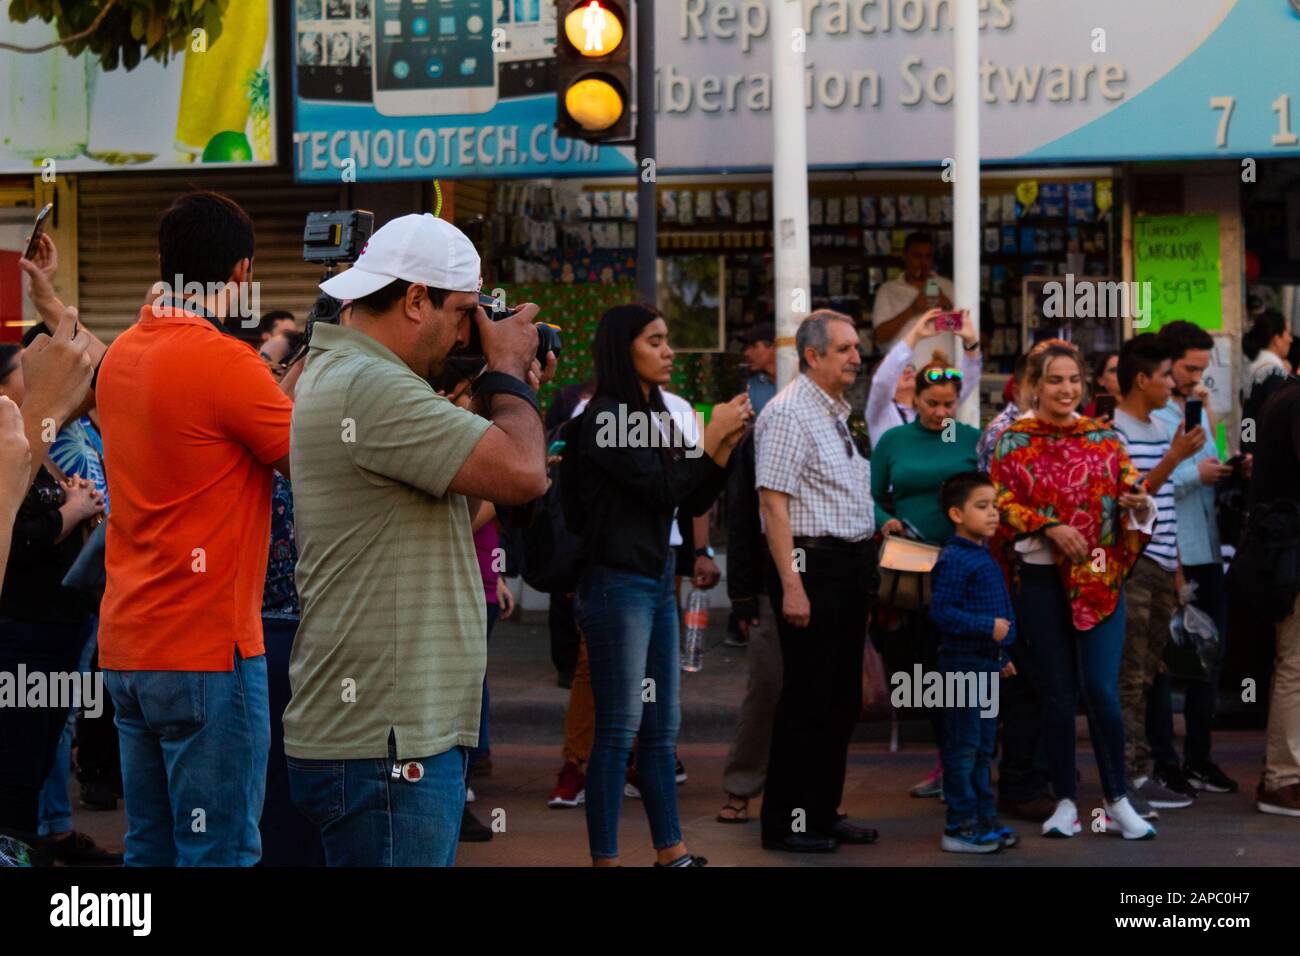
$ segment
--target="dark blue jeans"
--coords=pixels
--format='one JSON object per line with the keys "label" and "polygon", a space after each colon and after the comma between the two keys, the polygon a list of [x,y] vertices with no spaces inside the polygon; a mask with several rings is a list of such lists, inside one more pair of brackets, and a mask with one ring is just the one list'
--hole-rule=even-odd
{"label": "dark blue jeans", "polygon": [[288,772],[284,747],[283,714],[290,700],[289,662],[298,624],[296,619],[263,617],[263,632],[267,663],[270,716],[270,745],[267,767],[265,799],[259,825],[262,844],[261,864],[265,866],[320,866],[324,864],[324,853],[319,830],[294,805],[290,796]]}
{"label": "dark blue jeans", "polygon": [[1106,800],[1117,800],[1126,793],[1123,720],[1118,697],[1118,681],[1125,636],[1125,619],[1123,595],[1112,614],[1089,631],[1077,632],[1072,623],[1069,602],[1055,566],[1022,565],[1017,615],[1026,652],[1032,655],[1042,710],[1041,745],[1056,799],[1077,799],[1075,714],[1082,689],[1091,739]]}
{"label": "dark blue jeans", "polygon": [[[998,718],[996,713],[983,717],[977,696],[960,707],[950,700],[942,711],[943,729],[941,753],[947,824],[951,827],[963,827],[996,818],[996,805],[990,779],[990,768],[996,742]],[[987,657],[947,653],[941,650],[938,656],[938,670],[943,673],[988,674],[987,681],[999,680],[997,660]]]}
{"label": "dark blue jeans", "polygon": [[220,672],[104,670],[105,683],[116,707],[115,721],[119,730],[126,816],[125,861],[128,866],[251,866],[260,859],[261,844],[258,824],[263,804],[270,739],[267,661],[265,654],[243,660],[236,651],[233,671]]}
{"label": "dark blue jeans", "polygon": [[[1197,583],[1196,597],[1192,604],[1213,618],[1220,640],[1220,652],[1213,664],[1207,681],[1187,681],[1183,710],[1186,723],[1186,735],[1184,743],[1184,760],[1190,764],[1203,764],[1211,760],[1211,733],[1215,715],[1217,692],[1227,636],[1227,601],[1225,577],[1221,563],[1183,567],[1186,579]],[[1179,762],[1174,742],[1173,711],[1170,681],[1167,673],[1161,672],[1155,678],[1149,700],[1147,719],[1147,731],[1155,764],[1177,766]]]}
{"label": "dark blue jeans", "polygon": [[388,759],[319,760],[288,757],[289,785],[294,803],[321,832],[328,866],[395,867],[411,866],[446,867],[453,866],[465,801],[466,748],[456,747],[437,755],[415,758],[421,767],[419,779],[391,775],[396,759],[395,742],[390,738]]}
{"label": "dark blue jeans", "polygon": [[587,568],[581,579],[575,601],[575,617],[586,640],[596,712],[595,738],[587,769],[586,808],[590,853],[595,860],[618,857],[617,835],[627,761],[634,737],[638,740],[637,775],[655,849],[663,849],[681,842],[675,787],[675,748],[680,723],[678,617],[674,586],[674,561],[671,553],[658,580],[598,565]]}

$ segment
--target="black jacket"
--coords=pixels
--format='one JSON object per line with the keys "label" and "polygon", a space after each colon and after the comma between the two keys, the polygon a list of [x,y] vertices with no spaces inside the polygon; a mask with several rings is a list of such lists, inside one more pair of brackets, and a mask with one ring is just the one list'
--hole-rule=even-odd
{"label": "black jacket", "polygon": [[616,443],[598,444],[602,411],[618,416],[618,403],[610,398],[596,397],[574,423],[577,455],[566,454],[562,490],[567,525],[580,537],[583,564],[599,564],[653,578],[661,576],[669,555],[670,528],[675,508],[684,519],[705,513],[723,488],[728,473],[704,453],[670,462],[661,447],[621,447]]}
{"label": "black jacket", "polygon": [[755,449],[754,434],[752,428],[732,453],[733,467],[727,484],[727,592],[737,617],[751,620],[758,617],[757,596],[766,593],[768,576],[774,573],[770,551],[761,525],[759,497],[755,477]]}
{"label": "black jacket", "polygon": [[84,536],[76,529],[61,541],[55,541],[64,529],[58,496],[59,484],[43,466],[28,491],[16,517],[0,603],[0,616],[25,622],[74,623],[83,621],[93,609],[93,601],[85,593],[62,585],[63,578],[74,563],[84,543]]}

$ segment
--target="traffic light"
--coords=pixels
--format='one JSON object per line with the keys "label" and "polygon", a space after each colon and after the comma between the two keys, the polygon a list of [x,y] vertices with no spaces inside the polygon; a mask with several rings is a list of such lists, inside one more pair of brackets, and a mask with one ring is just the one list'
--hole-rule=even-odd
{"label": "traffic light", "polygon": [[556,125],[559,135],[595,143],[625,143],[634,140],[634,125],[632,116],[633,82],[631,25],[633,16],[632,0],[557,0],[557,118]]}

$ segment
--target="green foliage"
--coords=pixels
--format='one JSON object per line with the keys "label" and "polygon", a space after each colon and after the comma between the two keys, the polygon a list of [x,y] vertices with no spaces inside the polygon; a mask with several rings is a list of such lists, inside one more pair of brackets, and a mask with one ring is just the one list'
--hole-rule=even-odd
{"label": "green foliage", "polygon": [[[121,66],[130,71],[146,56],[164,64],[191,43],[194,30],[206,30],[206,43],[210,47],[220,34],[224,15],[231,0],[117,0],[93,34],[67,45],[65,49],[73,57],[88,49],[106,72]],[[76,35],[88,29],[103,9],[107,0],[9,0],[10,21],[25,22],[33,18],[54,23],[60,38]]]}

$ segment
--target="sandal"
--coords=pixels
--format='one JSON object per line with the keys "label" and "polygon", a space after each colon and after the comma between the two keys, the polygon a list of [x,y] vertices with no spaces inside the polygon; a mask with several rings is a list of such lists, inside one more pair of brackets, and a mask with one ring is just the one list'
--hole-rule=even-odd
{"label": "sandal", "polygon": [[[748,800],[744,798],[730,796],[716,818],[717,822],[727,824],[743,824],[751,821],[747,811]],[[732,816],[723,815],[728,811],[732,811]]]}

